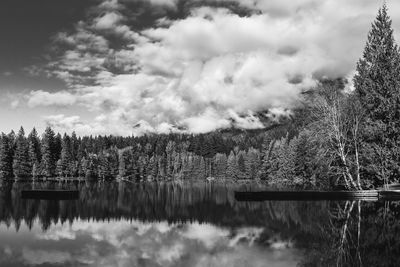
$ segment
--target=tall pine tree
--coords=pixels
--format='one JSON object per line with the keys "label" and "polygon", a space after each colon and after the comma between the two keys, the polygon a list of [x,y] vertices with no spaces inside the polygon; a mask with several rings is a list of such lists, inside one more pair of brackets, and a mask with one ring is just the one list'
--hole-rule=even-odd
{"label": "tall pine tree", "polygon": [[32,174],[32,165],[30,164],[29,155],[29,147],[27,139],[26,140],[24,129],[21,127],[16,138],[16,146],[14,155],[13,166],[13,172],[16,179],[22,179],[30,177]]}
{"label": "tall pine tree", "polygon": [[234,152],[232,151],[231,151],[227,159],[227,163],[226,174],[228,179],[237,180],[239,177],[239,171],[238,169],[236,156]]}
{"label": "tall pine tree", "polygon": [[29,135],[28,136],[29,156],[29,160],[32,167],[35,163],[37,167],[38,166],[40,162],[41,155],[40,146],[40,140],[38,136],[38,134],[35,128],[33,128],[33,129]]}
{"label": "tall pine tree", "polygon": [[370,31],[363,55],[357,65],[357,73],[354,78],[355,91],[360,101],[365,113],[363,124],[363,134],[361,143],[362,147],[362,174],[363,178],[373,181],[375,185],[381,185],[398,179],[400,172],[400,69],[400,59],[398,47],[395,43],[393,35],[393,30],[391,26],[391,20],[387,13],[387,8],[385,4],[379,11]]}
{"label": "tall pine tree", "polygon": [[0,140],[0,178],[4,180],[7,180],[12,178],[12,156],[10,140],[8,136],[3,133],[2,134]]}
{"label": "tall pine tree", "polygon": [[58,164],[58,175],[65,177],[67,176],[71,176],[73,175],[72,166],[72,157],[71,144],[71,140],[69,136],[65,134],[64,135],[62,141],[61,148],[62,146],[60,160],[60,164]]}
{"label": "tall pine tree", "polygon": [[41,165],[42,175],[46,177],[51,177],[55,175],[56,166],[55,147],[55,134],[53,130],[49,127],[47,127],[44,134],[43,135],[41,145],[42,158]]}

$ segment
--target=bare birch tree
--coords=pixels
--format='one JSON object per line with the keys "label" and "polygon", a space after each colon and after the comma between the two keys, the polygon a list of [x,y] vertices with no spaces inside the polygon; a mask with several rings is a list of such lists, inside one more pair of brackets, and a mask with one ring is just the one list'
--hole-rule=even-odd
{"label": "bare birch tree", "polygon": [[359,155],[359,138],[360,124],[362,117],[362,110],[360,106],[353,97],[336,88],[333,84],[324,85],[321,91],[317,92],[312,101],[312,114],[313,120],[312,125],[317,135],[319,135],[321,140],[326,143],[327,149],[331,158],[332,166],[344,181],[347,188],[361,190],[360,164]]}

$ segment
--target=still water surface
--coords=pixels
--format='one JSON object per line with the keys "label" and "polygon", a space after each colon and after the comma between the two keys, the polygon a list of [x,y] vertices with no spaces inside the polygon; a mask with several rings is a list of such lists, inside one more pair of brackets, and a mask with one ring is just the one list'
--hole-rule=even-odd
{"label": "still water surface", "polygon": [[[31,188],[30,184],[15,183],[0,185],[0,266],[222,266],[400,266],[400,208],[398,202],[322,201],[312,202],[294,201],[239,202],[234,199],[234,190],[263,190],[259,185],[227,185],[207,183],[146,183],[138,184],[113,182],[111,183],[79,184],[80,200],[45,201],[20,199],[20,191],[24,188]],[[46,188],[57,185],[44,183],[34,186]]]}

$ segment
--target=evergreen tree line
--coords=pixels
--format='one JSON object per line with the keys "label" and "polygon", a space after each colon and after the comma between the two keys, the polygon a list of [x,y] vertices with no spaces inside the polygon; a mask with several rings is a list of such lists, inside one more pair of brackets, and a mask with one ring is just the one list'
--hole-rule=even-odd
{"label": "evergreen tree line", "polygon": [[287,131],[279,127],[267,132],[262,131],[253,133],[241,132],[237,133],[225,132],[217,132],[199,135],[172,134],[166,135],[149,135],[140,137],[92,136],[78,137],[74,132],[72,135],[55,133],[49,126],[40,137],[34,128],[26,138],[24,130],[22,126],[18,133],[1,134],[0,143],[0,178],[4,180],[28,180],[33,178],[76,177],[84,177],[88,179],[106,179],[111,180],[118,177],[133,180],[204,179],[208,177],[219,179],[256,179],[260,176],[259,172],[262,160],[261,149],[263,140],[271,140]]}
{"label": "evergreen tree line", "polygon": [[195,135],[178,134],[160,135],[148,135],[140,137],[92,136],[78,137],[74,132],[72,135],[55,133],[49,126],[40,138],[35,129],[26,137],[22,126],[17,135],[13,131],[8,134],[2,133],[0,140],[0,177],[4,180],[28,180],[34,178],[60,178],[83,177],[89,179],[103,179],[110,180],[118,178],[133,180],[171,180],[175,179],[186,180],[199,180],[208,178],[224,180],[233,180],[254,179],[267,181],[271,183],[305,185],[315,186],[317,180],[315,175],[310,178],[306,178],[314,169],[305,170],[305,153],[306,147],[312,147],[302,135],[296,136],[296,130],[290,125],[279,125],[267,131],[256,131],[252,132],[244,131],[235,132],[229,131]]}

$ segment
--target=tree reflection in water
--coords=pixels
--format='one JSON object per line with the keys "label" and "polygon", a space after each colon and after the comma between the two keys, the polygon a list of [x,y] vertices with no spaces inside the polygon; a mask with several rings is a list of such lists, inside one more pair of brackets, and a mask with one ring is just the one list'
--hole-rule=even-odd
{"label": "tree reflection in water", "polygon": [[[11,249],[7,242],[11,244],[15,234],[23,228],[34,233],[39,226],[42,230],[41,239],[46,238],[62,231],[61,240],[66,240],[68,236],[75,236],[79,233],[86,233],[91,226],[101,228],[100,234],[109,231],[119,231],[131,229],[127,225],[135,226],[137,231],[148,233],[149,229],[158,228],[157,237],[151,240],[169,243],[168,259],[172,261],[185,247],[219,255],[227,255],[226,248],[241,247],[253,260],[260,259],[251,266],[262,266],[263,261],[276,259],[277,251],[289,259],[291,264],[302,266],[399,266],[400,235],[398,202],[371,202],[351,201],[337,202],[319,201],[315,202],[299,201],[236,202],[234,198],[234,190],[250,190],[261,189],[256,185],[244,185],[201,183],[142,183],[138,184],[112,182],[108,183],[92,183],[74,184],[80,191],[80,199],[71,201],[63,201],[25,200],[20,197],[21,190],[31,188],[31,184],[18,183],[4,184],[0,187],[0,214],[1,228],[0,234],[10,237],[0,245],[0,257]],[[57,188],[61,184],[49,183],[35,184],[36,188]],[[201,240],[203,248],[196,247],[187,240]],[[190,257],[179,257],[180,266],[185,266]],[[241,261],[233,254],[229,254],[231,260]],[[26,249],[19,252],[25,256],[29,254]],[[224,254],[216,253],[224,246]],[[158,261],[160,265],[167,266],[166,262]],[[135,237],[136,243],[140,240],[140,235]],[[172,231],[160,230],[161,226]],[[202,262],[214,267],[211,262]],[[178,240],[186,242],[184,247]],[[248,245],[244,250],[243,242]],[[266,255],[273,257],[265,259]],[[69,227],[67,232],[65,225]]]}

